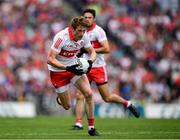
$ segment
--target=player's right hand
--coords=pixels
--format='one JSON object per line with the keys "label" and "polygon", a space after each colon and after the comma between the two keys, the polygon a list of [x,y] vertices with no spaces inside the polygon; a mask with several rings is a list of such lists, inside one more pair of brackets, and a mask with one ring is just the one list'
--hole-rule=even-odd
{"label": "player's right hand", "polygon": [[79,64],[75,64],[75,65],[68,66],[66,67],[66,71],[68,71],[75,74],[76,75],[80,75],[84,74],[83,69],[81,69],[79,68]]}
{"label": "player's right hand", "polygon": [[88,60],[89,66],[87,71],[86,74],[89,73],[92,67],[93,61],[92,60]]}

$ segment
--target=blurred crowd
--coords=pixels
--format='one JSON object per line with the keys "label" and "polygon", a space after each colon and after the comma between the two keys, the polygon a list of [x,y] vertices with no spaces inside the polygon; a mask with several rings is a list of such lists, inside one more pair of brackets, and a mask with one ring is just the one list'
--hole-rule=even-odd
{"label": "blurred crowd", "polygon": [[54,92],[49,80],[49,75],[46,64],[47,52],[51,45],[54,34],[63,29],[68,24],[70,16],[66,14],[64,10],[62,0],[14,0],[16,1],[7,0],[3,1],[1,0],[0,3],[0,68],[0,101],[20,101],[31,100],[33,96],[38,98],[37,103],[41,103],[43,99],[41,98],[45,95],[50,95]]}
{"label": "blurred crowd", "polygon": [[127,99],[133,99],[152,102],[163,102],[167,103],[172,102],[180,102],[180,1],[176,0],[108,0],[104,1],[90,0],[83,0],[80,7],[77,9],[83,9],[83,7],[95,8],[98,14],[97,19],[98,23],[105,28],[110,38],[117,43],[116,45],[111,46],[112,50],[111,54],[107,58],[108,73],[112,80],[109,84],[115,83],[116,88],[123,97]]}
{"label": "blurred crowd", "polygon": [[[180,101],[180,9],[180,4],[178,0],[91,0],[70,0],[69,3],[73,4],[76,9],[79,13],[86,7],[90,7],[96,9],[97,13],[97,21],[107,32],[111,46],[111,53],[106,56],[109,80],[109,84],[111,88],[126,99],[133,99],[141,101],[158,102],[163,102],[167,103]],[[54,95],[54,89],[50,83],[46,62],[47,52],[51,45],[54,34],[67,26],[72,14],[65,10],[64,1],[62,0],[19,0],[14,1],[6,0],[1,0],[0,3],[0,86],[0,101],[24,101],[29,100],[33,97],[38,97],[38,103],[43,102],[41,97]]]}

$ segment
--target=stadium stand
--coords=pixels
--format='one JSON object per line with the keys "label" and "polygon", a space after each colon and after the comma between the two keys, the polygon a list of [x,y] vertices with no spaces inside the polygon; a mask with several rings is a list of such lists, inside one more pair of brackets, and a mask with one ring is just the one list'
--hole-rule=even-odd
{"label": "stadium stand", "polygon": [[[98,14],[97,19],[98,24],[104,27],[111,41],[111,53],[106,57],[111,89],[115,90],[127,99],[132,98],[138,101],[154,103],[175,103],[180,102],[180,14],[180,4],[178,0],[153,0],[149,1],[145,0],[112,0],[108,1],[100,0],[101,1],[93,0],[69,0],[69,5],[73,4],[74,11],[80,14],[85,7],[95,8]],[[37,110],[39,114],[47,114],[52,111],[47,107],[50,99],[54,99],[54,92],[49,81],[48,73],[46,63],[47,50],[49,49],[53,35],[66,26],[73,15],[68,10],[65,5],[68,2],[64,0],[18,0],[14,1],[6,0],[0,0],[0,89],[0,101],[31,101],[35,102],[37,106]],[[97,102],[101,102],[100,98]]]}

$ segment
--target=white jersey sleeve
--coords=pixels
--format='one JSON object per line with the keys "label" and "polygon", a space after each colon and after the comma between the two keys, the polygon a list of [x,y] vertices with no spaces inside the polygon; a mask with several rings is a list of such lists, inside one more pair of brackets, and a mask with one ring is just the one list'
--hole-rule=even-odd
{"label": "white jersey sleeve", "polygon": [[[94,48],[100,48],[101,46],[101,42],[107,40],[107,37],[105,31],[99,26],[95,24],[94,24],[90,30],[89,29],[87,33],[90,39],[91,43]],[[93,67],[101,67],[106,65],[106,63],[104,59],[104,54],[98,53],[97,53],[95,62],[93,63]],[[88,59],[88,55],[87,54],[83,54],[83,57],[87,59]]]}
{"label": "white jersey sleeve", "polygon": [[60,33],[58,33],[58,35],[57,33],[53,39],[53,43],[51,47],[51,49],[53,49],[59,53],[61,50],[62,45],[63,47],[63,40],[60,36]]}
{"label": "white jersey sleeve", "polygon": [[107,38],[105,31],[100,27],[98,27],[96,31],[97,39],[100,43],[101,42],[108,39]]}
{"label": "white jersey sleeve", "polygon": [[83,37],[84,43],[84,48],[88,48],[92,46],[88,35],[87,34],[86,32]]}

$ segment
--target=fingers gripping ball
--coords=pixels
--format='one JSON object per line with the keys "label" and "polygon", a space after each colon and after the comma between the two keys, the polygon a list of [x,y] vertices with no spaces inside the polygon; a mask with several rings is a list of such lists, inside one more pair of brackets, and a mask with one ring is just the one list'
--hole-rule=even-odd
{"label": "fingers gripping ball", "polygon": [[88,70],[89,66],[89,65],[88,61],[84,58],[78,58],[77,62],[79,65],[80,69],[82,69],[85,74]]}
{"label": "fingers gripping ball", "polygon": [[75,64],[75,65],[68,66],[66,67],[66,71],[68,71],[75,74],[76,75],[80,75],[84,74],[83,70],[78,67],[80,67],[79,64]]}

